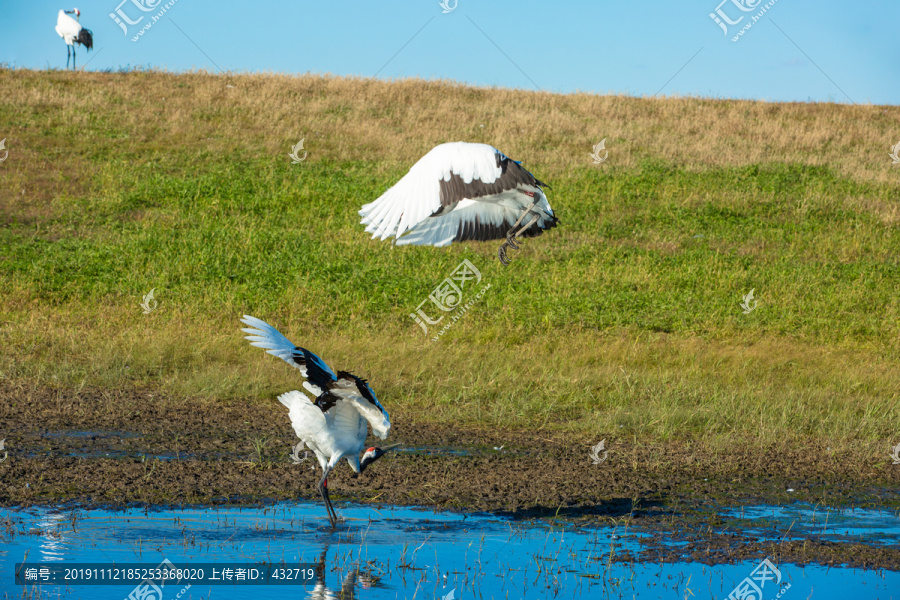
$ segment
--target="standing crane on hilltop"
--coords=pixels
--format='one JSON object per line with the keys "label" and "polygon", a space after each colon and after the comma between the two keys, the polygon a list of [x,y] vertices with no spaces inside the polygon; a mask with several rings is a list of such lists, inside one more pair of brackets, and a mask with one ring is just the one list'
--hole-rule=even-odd
{"label": "standing crane on hilltop", "polygon": [[461,142],[440,143],[411,167],[408,173],[376,200],[363,206],[359,212],[367,232],[384,240],[394,236],[396,245],[430,245],[441,247],[459,241],[505,239],[498,252],[501,264],[508,265],[507,247],[517,249],[518,237],[534,237],[555,226],[558,221],[542,189],[548,186],[496,148],[488,144]]}
{"label": "standing crane on hilltop", "polygon": [[[91,50],[93,46],[93,37],[91,31],[81,26],[78,20],[80,17],[80,12],[76,7],[69,11],[63,10],[59,10],[57,24],[55,29],[59,36],[62,37],[67,46],[67,70],[69,63],[69,58],[71,55],[73,72],[75,69],[75,44],[78,43]],[[68,16],[70,14],[74,14],[75,18]]]}
{"label": "standing crane on hilltop", "polygon": [[263,349],[298,369],[304,378],[303,387],[317,398],[313,403],[304,393],[294,390],[281,395],[278,400],[288,408],[291,422],[297,436],[314,452],[323,471],[318,488],[326,507],[331,526],[335,528],[338,518],[330,500],[327,485],[328,474],[344,457],[356,473],[362,473],[367,467],[399,444],[395,444],[384,448],[372,447],[367,449],[360,460],[359,453],[363,450],[370,424],[375,435],[382,439],[386,438],[391,426],[387,412],[379,402],[366,380],[344,371],[335,372],[315,354],[295,345],[269,324],[255,317],[244,315],[242,322],[251,328],[242,329],[251,345]]}

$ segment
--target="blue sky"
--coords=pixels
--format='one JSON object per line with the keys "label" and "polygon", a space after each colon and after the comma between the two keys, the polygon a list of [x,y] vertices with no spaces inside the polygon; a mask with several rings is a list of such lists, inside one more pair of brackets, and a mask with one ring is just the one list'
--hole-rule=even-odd
{"label": "blue sky", "polygon": [[[281,1],[124,0],[78,0],[17,2],[0,0],[0,62],[31,68],[65,68],[66,48],[54,30],[58,9],[79,7],[82,25],[94,31],[94,52],[78,51],[78,65],[92,71],[130,66],[150,66],[175,71],[201,69],[243,72],[327,73],[389,79],[408,77],[455,80],[473,84],[560,92],[583,91],[651,96],[655,94],[793,101],[829,101],[847,103],[900,104],[900,59],[897,48],[898,2],[862,3],[832,0],[809,2],[778,0],[735,42],[731,38],[772,0],[716,0],[613,2],[602,0],[561,2],[446,0],[455,9],[445,15],[437,0],[396,1],[384,0],[333,2]],[[175,3],[136,42],[131,39],[168,1]],[[144,19],[124,32],[109,15],[118,9],[131,20]],[[718,9],[730,21],[742,20],[724,32],[709,15]],[[155,7],[143,13],[136,4]]]}

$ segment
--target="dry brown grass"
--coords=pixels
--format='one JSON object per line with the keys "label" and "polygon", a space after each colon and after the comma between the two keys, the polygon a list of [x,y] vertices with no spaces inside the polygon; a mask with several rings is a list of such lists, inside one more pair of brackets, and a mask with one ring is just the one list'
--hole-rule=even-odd
{"label": "dry brown grass", "polygon": [[[442,81],[403,80],[391,82],[322,76],[175,74],[140,72],[108,74],[0,70],[4,110],[1,120],[14,163],[22,162],[31,188],[52,193],[61,189],[53,182],[77,171],[77,158],[62,148],[45,143],[55,130],[77,131],[97,127],[95,106],[105,105],[112,121],[101,125],[114,136],[109,148],[135,152],[176,146],[246,156],[261,153],[278,153],[304,136],[310,160],[353,161],[376,155],[409,164],[437,143],[459,139],[488,142],[551,173],[585,161],[593,144],[606,137],[610,164],[629,168],[648,158],[693,169],[777,162],[828,165],[841,174],[861,181],[890,182],[896,178],[888,153],[898,134],[899,107],[890,106],[788,103],[692,98],[640,98],[579,93],[563,95],[504,89],[483,89]],[[15,112],[37,110],[45,127],[40,130],[18,128]],[[897,220],[896,206],[871,206],[890,224]]]}
{"label": "dry brown grass", "polygon": [[[860,442],[872,448],[890,438],[900,413],[894,400],[900,392],[900,367],[875,350],[816,346],[795,340],[764,337],[739,341],[610,330],[604,333],[573,330],[535,340],[511,330],[504,338],[490,337],[470,319],[457,323],[458,339],[435,345],[398,326],[343,331],[339,336],[329,327],[306,324],[283,328],[286,335],[314,349],[333,366],[368,376],[397,421],[543,431],[549,435],[566,433],[585,438],[613,435],[634,440],[699,440],[725,448],[736,440],[759,445],[805,440],[849,447]],[[18,356],[18,360],[0,362],[0,380],[33,381],[74,389],[146,386],[215,403],[230,399],[270,401],[279,392],[297,387],[296,371],[245,344],[231,310],[216,320],[180,309],[162,320],[153,317],[135,322],[133,307],[112,306],[47,308],[34,305],[29,318],[14,325],[0,322],[0,340]],[[98,310],[105,316],[101,321],[93,318]]]}

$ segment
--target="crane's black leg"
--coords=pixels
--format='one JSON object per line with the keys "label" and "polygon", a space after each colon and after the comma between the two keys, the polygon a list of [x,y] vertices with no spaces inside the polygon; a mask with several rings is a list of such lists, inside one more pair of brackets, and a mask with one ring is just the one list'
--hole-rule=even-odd
{"label": "crane's black leg", "polygon": [[328,515],[332,528],[336,526],[337,518],[328,495],[327,486],[327,477],[330,472],[330,469],[326,469],[318,485],[320,493],[325,504]]}
{"label": "crane's black leg", "polygon": [[508,266],[509,262],[506,252],[506,248],[509,244],[505,242],[500,246],[498,253],[498,257],[500,261],[504,266]]}
{"label": "crane's black leg", "polygon": [[334,509],[330,499],[330,495],[326,483],[326,487],[324,489],[327,500],[328,505],[330,509],[332,518],[332,526],[334,527],[337,522],[341,520],[341,518],[337,516],[335,509]]}
{"label": "crane's black leg", "polygon": [[72,65],[73,71],[76,71],[76,56],[75,47],[73,44],[72,49]]}
{"label": "crane's black leg", "polygon": [[66,67],[67,71],[69,67],[69,63],[71,54],[71,50],[69,46],[67,44],[67,62]]}

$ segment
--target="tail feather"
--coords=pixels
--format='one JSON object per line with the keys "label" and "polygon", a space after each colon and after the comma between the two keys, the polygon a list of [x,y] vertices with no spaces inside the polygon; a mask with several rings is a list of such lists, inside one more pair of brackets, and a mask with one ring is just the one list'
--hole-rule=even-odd
{"label": "tail feather", "polygon": [[81,44],[89,50],[91,50],[93,46],[93,41],[92,32],[86,28],[82,28],[77,36],[74,41]]}

